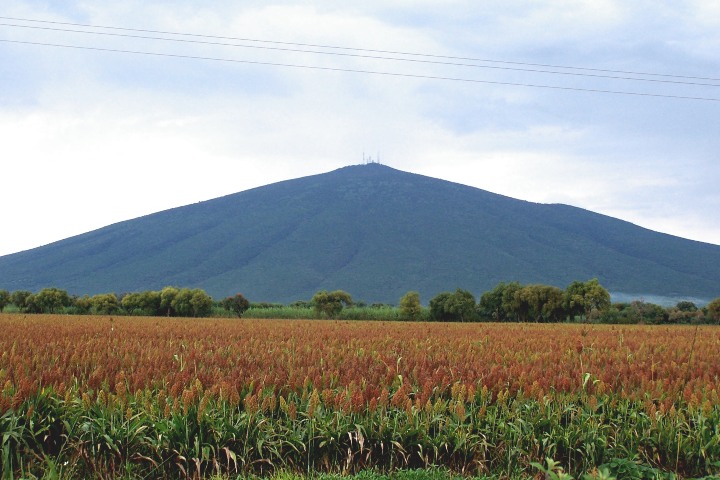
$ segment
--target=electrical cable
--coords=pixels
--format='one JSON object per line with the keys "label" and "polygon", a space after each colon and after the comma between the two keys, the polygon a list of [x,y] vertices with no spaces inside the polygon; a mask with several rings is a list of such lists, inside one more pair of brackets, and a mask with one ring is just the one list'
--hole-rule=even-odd
{"label": "electrical cable", "polygon": [[697,86],[720,87],[720,84],[646,78],[623,77],[608,75],[574,72],[565,72],[535,69],[489,65],[482,65],[431,60],[414,59],[334,52],[326,52],[314,50],[292,49],[294,48],[235,44],[219,42],[214,42],[199,40],[179,39],[107,32],[96,32],[48,27],[0,23],[0,26],[14,27],[73,33],[78,33],[139,39],[156,40],[175,42],[190,43],[219,46],[226,46],[257,49],[337,56],[394,61],[453,66],[538,73],[572,76],[600,78],[619,80],[648,82]]}
{"label": "electrical cable", "polygon": [[517,86],[583,92],[612,94],[692,100],[720,102],[720,98],[687,96],[638,92],[571,87],[524,83],[508,82],[425,75],[394,72],[388,72],[307,65],[221,58],[150,52],[72,45],[55,44],[50,43],[0,39],[0,42],[65,48],[118,53],[201,60],[236,63],[285,67],[304,69],[367,74],[424,79],[451,81],[470,83]]}
{"label": "electrical cable", "polygon": [[431,58],[480,62],[519,65],[538,67],[592,71],[608,73],[665,77],[709,81],[720,81],[720,78],[691,76],[686,75],[606,69],[548,64],[511,61],[503,60],[429,54],[388,50],[368,49],[351,47],[278,41],[248,38],[223,36],[155,30],[108,26],[56,21],[0,16],[0,19],[7,20],[41,23],[73,26],[78,27],[97,28],[158,34],[229,40],[307,47],[368,52],[373,53],[392,54]]}

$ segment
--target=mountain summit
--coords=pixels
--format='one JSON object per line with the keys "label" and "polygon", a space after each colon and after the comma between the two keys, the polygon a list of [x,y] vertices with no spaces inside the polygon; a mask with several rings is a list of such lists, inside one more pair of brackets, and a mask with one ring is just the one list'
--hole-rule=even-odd
{"label": "mountain summit", "polygon": [[74,293],[127,292],[161,288],[167,285],[202,288],[217,298],[239,292],[253,300],[287,302],[309,298],[319,289],[342,289],[365,301],[394,303],[409,290],[418,290],[425,301],[439,292],[461,287],[479,295],[503,280],[566,286],[572,281],[597,277],[604,286],[614,292],[714,298],[720,294],[720,246],[688,240],[651,231],[620,220],[567,205],[530,203],[455,183],[399,171],[381,164],[348,166],[332,172],[281,182],[119,223],[31,250],[0,257],[0,288],[12,290],[58,286]]}

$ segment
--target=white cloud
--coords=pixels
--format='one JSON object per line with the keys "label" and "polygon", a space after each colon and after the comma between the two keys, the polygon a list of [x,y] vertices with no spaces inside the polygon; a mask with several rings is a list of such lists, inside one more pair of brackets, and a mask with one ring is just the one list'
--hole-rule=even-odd
{"label": "white cloud", "polygon": [[[0,239],[0,255],[27,248],[132,217],[289,178],[318,173],[361,161],[361,154],[379,152],[389,166],[459,182],[527,200],[568,203],[625,218],[645,226],[720,243],[719,200],[714,194],[720,175],[717,165],[719,114],[713,104],[394,77],[0,44],[0,58],[13,74],[0,82],[0,156],[8,179],[0,193],[2,204],[23,205],[8,212],[12,233]],[[68,2],[62,10],[50,3],[44,8],[12,0],[5,11],[11,16],[305,43],[549,63],[576,63],[621,69],[664,68],[668,71],[707,75],[717,73],[717,27],[714,2],[686,2],[673,7],[600,0],[551,2],[454,2],[450,4],[365,2],[346,7],[335,2],[121,2]],[[124,39],[97,38],[101,45],[171,53],[516,82],[631,89],[656,88],[636,83],[608,86],[600,80],[374,60]],[[0,37],[83,43],[83,36],[0,28]]]}

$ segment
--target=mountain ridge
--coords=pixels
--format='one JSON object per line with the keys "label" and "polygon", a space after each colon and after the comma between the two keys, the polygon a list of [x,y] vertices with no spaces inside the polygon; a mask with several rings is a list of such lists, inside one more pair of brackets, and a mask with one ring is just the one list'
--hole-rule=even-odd
{"label": "mountain ridge", "polygon": [[550,284],[563,287],[573,281],[597,277],[611,291],[711,298],[720,295],[720,247],[645,229],[629,222],[568,205],[534,203],[451,182],[406,172],[377,164],[348,166],[326,173],[279,182],[121,222],[34,249],[0,257],[0,288],[11,290],[60,286],[74,293],[129,292],[173,285],[204,288],[216,298],[241,291],[253,300],[288,302],[308,298],[318,289],[345,289],[358,299],[393,303],[408,290],[419,290],[424,299],[459,286],[479,295],[501,281]]}

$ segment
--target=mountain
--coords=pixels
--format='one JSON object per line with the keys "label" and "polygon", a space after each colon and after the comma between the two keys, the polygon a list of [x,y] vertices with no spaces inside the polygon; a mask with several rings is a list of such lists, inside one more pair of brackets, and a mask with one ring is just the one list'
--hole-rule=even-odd
{"label": "mountain", "polygon": [[441,291],[462,287],[478,295],[502,281],[552,284],[563,288],[573,281],[597,277],[609,291],[681,297],[710,298],[720,296],[720,246],[688,240],[648,230],[620,220],[567,205],[530,203],[451,182],[399,171],[381,164],[348,166],[331,172],[282,182],[130,220],[27,251],[0,257],[0,289],[35,291],[53,285],[77,294],[149,290],[169,285],[203,288],[217,299],[240,291],[253,301],[289,302],[309,298],[319,289],[342,289],[365,301],[394,303],[409,290],[419,290],[424,302]]}

